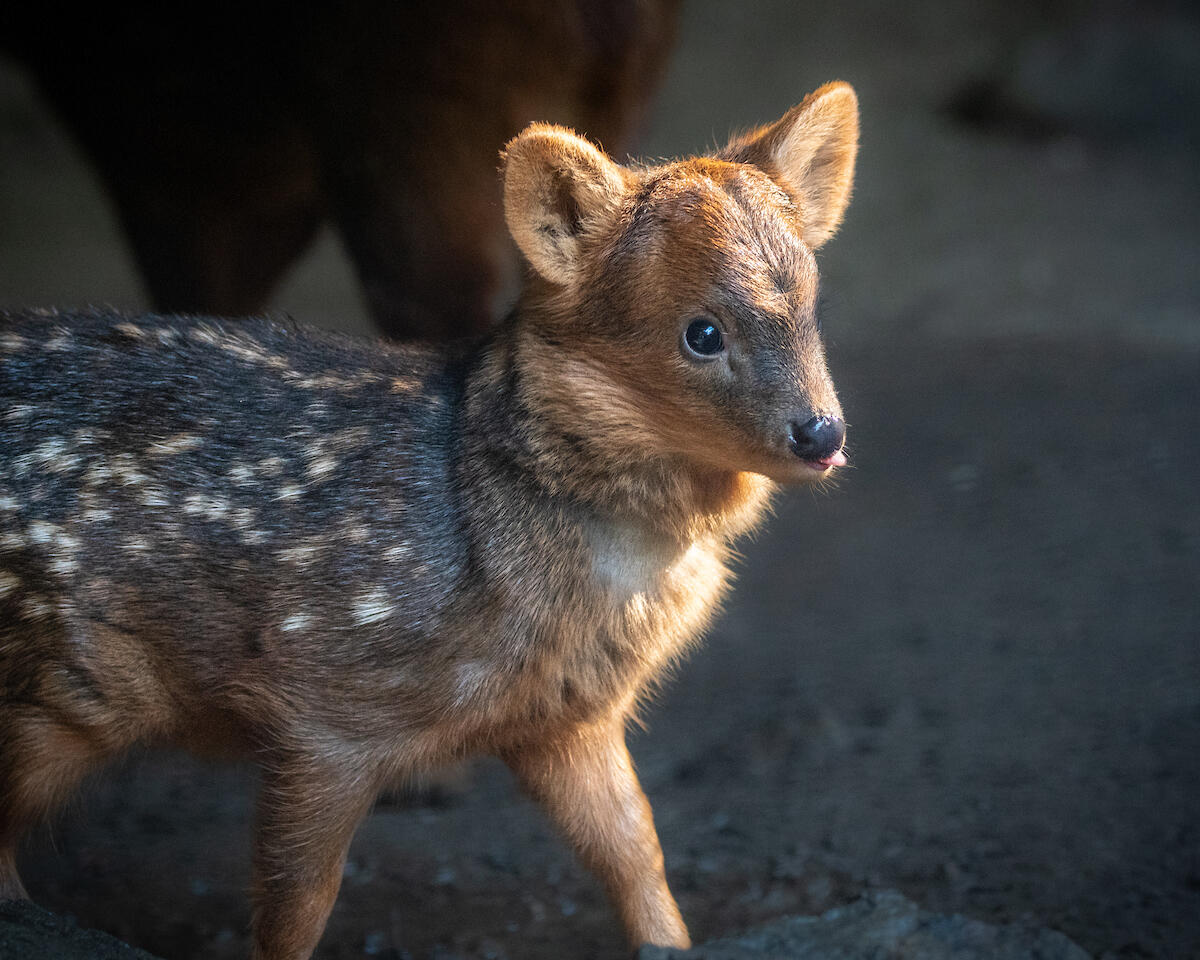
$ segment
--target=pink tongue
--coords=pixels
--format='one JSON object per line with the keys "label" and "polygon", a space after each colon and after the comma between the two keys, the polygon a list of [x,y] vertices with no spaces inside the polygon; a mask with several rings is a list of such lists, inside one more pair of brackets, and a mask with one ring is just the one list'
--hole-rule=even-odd
{"label": "pink tongue", "polygon": [[847,462],[846,458],[842,450],[839,450],[830,456],[819,461],[821,463],[827,466],[844,466]]}

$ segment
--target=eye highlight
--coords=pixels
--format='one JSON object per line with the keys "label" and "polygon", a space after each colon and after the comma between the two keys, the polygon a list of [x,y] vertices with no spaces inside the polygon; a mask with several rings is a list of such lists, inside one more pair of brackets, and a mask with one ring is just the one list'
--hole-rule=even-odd
{"label": "eye highlight", "polygon": [[691,321],[684,332],[683,338],[685,346],[690,353],[701,358],[710,358],[721,352],[724,348],[724,341],[721,331],[712,321],[706,318],[700,317]]}

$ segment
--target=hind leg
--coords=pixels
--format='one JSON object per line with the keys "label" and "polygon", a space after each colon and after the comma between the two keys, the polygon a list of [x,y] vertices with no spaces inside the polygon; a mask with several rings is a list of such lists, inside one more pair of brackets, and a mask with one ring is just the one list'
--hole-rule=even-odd
{"label": "hind leg", "polygon": [[0,718],[0,900],[27,898],[16,869],[16,849],[21,838],[28,829],[55,809],[87,773],[98,765],[105,755],[96,743],[77,730],[36,710],[20,711],[5,707],[7,716]]}

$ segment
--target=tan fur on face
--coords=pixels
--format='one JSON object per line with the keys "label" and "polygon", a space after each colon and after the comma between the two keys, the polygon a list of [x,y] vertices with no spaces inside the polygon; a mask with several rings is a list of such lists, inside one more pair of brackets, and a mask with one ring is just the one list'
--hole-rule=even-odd
{"label": "tan fur on face", "polygon": [[[748,470],[788,482],[813,478],[786,450],[787,425],[817,416],[841,416],[813,321],[804,318],[815,309],[817,278],[812,250],[833,232],[848,202],[857,145],[857,101],[847,84],[823,86],[776,123],[734,141],[717,155],[647,168],[619,169],[585,141],[561,128],[534,127],[508,145],[506,175],[510,222],[538,277],[525,310],[555,355],[537,374],[546,407],[564,429],[586,419],[604,436],[605,453],[637,459],[646,448],[691,459],[706,469]],[[733,299],[790,338],[758,400],[744,389],[740,411],[721,404],[706,408],[692,387],[695,371],[677,349],[678,329],[690,316],[714,312],[713,298]],[[618,363],[610,363],[615,338],[604,336],[615,324],[622,326]],[[761,333],[745,330],[741,335],[755,340]]]}

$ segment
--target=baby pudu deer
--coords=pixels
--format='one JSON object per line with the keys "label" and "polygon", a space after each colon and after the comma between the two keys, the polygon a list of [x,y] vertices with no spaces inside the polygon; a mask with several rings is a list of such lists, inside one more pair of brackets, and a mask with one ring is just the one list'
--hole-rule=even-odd
{"label": "baby pudu deer", "polygon": [[254,957],[282,960],[311,954],[334,901],[351,835],[385,785],[475,752],[500,756],[604,884],[632,942],[685,946],[689,936],[667,885],[658,838],[625,743],[625,725],[646,693],[706,626],[725,589],[731,541],[757,523],[775,485],[816,481],[844,463],[844,427],[817,330],[815,250],[836,230],[849,197],[858,137],[857,99],[847,84],[826,84],[775,123],[734,140],[717,154],[654,166],[621,166],[568,129],[533,124],[506,146],[503,174],[506,221],[531,270],[512,316],[481,343],[447,351],[362,342],[269,321],[39,312],[2,317],[0,332],[0,899],[24,895],[14,864],[17,840],[89,771],[132,744],[165,743],[254,757],[262,773],[254,846]]}

